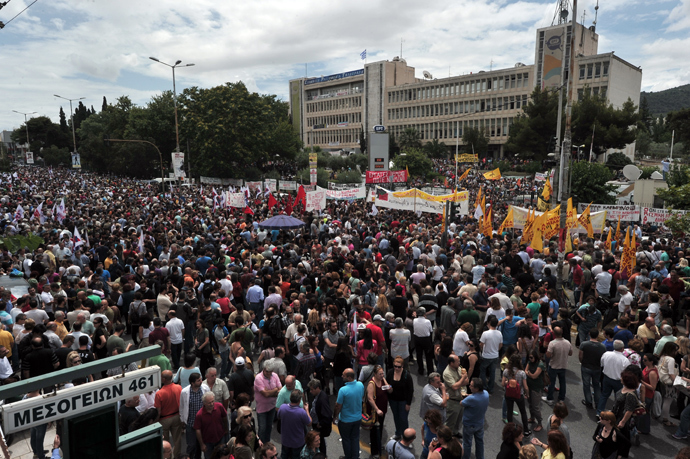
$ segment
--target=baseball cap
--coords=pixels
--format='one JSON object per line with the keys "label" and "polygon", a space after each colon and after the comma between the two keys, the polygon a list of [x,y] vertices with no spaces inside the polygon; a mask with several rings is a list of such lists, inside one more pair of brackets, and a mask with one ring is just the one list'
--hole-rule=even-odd
{"label": "baseball cap", "polygon": [[245,359],[242,357],[237,357],[235,360],[235,365],[238,366],[244,366],[245,364]]}
{"label": "baseball cap", "polygon": [[373,319],[373,321],[382,321],[383,319],[381,315],[380,314],[376,314]]}
{"label": "baseball cap", "polygon": [[359,324],[357,328],[359,330],[366,329],[366,326],[363,324]]}

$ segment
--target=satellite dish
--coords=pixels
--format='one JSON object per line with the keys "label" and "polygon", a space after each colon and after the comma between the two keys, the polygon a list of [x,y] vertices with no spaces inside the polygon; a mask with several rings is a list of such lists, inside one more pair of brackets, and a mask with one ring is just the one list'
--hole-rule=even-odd
{"label": "satellite dish", "polygon": [[423,75],[425,79],[431,79],[433,78],[431,73],[425,70],[424,72],[423,70]]}
{"label": "satellite dish", "polygon": [[650,178],[654,180],[659,180],[663,179],[663,175],[658,171],[656,171],[652,173]]}
{"label": "satellite dish", "polygon": [[640,169],[636,166],[632,164],[627,164],[623,169],[623,174],[627,179],[631,181],[635,181],[638,180],[642,173]]}

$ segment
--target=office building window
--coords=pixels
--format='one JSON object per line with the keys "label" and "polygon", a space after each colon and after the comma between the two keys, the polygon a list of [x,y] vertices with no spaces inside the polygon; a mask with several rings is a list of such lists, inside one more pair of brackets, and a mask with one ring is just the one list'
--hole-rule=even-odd
{"label": "office building window", "polygon": [[604,62],[603,65],[603,76],[608,76],[609,72],[609,62]]}
{"label": "office building window", "polygon": [[487,90],[487,82],[486,80],[482,80],[482,92],[486,92]]}
{"label": "office building window", "polygon": [[518,88],[522,87],[522,74],[518,74],[517,77],[517,86]]}
{"label": "office building window", "polygon": [[593,76],[593,64],[587,64],[587,79],[591,79]]}
{"label": "office building window", "polygon": [[607,87],[601,87],[600,90],[600,94],[603,99],[606,99],[607,93]]}
{"label": "office building window", "polygon": [[516,75],[510,75],[511,85],[511,89],[516,87]]}
{"label": "office building window", "polygon": [[492,111],[496,111],[497,107],[497,102],[496,104],[497,99],[496,98],[492,98],[491,105]]}
{"label": "office building window", "polygon": [[586,68],[584,64],[583,64],[579,66],[579,79],[584,81],[586,73]]}
{"label": "office building window", "polygon": [[524,73],[523,76],[523,87],[528,87],[529,75],[528,73]]}
{"label": "office building window", "polygon": [[601,75],[601,63],[596,63],[595,66],[595,78],[599,78]]}
{"label": "office building window", "polygon": [[513,109],[515,109],[515,98],[514,96],[510,96],[509,108],[512,110]]}
{"label": "office building window", "polygon": [[503,78],[499,78],[498,83],[498,88],[499,90],[503,90],[504,88],[504,80]]}

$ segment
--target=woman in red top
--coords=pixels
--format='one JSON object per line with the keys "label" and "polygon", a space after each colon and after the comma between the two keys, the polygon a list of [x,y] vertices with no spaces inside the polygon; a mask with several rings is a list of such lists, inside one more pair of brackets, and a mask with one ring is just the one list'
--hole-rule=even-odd
{"label": "woman in red top", "polygon": [[377,343],[373,339],[371,330],[366,328],[365,324],[361,324],[358,328],[362,339],[357,342],[357,354],[358,364],[361,366],[367,365],[367,356],[372,352],[378,355],[378,348]]}
{"label": "woman in red top", "polygon": [[650,434],[650,421],[651,423],[650,412],[651,406],[653,402],[654,394],[659,380],[658,369],[655,367],[659,359],[651,353],[647,353],[642,356],[643,370],[642,372],[643,376],[641,383],[643,387],[641,391],[647,412],[643,415],[637,417],[637,427],[639,432],[643,434]]}

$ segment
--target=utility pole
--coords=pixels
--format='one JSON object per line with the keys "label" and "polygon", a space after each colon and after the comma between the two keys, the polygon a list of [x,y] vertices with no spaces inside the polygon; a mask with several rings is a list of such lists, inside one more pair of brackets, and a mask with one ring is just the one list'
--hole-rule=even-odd
{"label": "utility pole", "polygon": [[568,230],[566,229],[567,215],[567,202],[570,193],[569,186],[569,172],[570,166],[572,138],[572,107],[573,79],[575,63],[575,46],[577,7],[577,0],[573,0],[573,7],[571,33],[570,44],[569,67],[567,83],[567,92],[564,137],[561,150],[560,165],[560,172],[561,182],[559,185],[558,200],[560,203],[560,214],[558,258],[558,262],[557,291],[561,291],[563,284],[563,267],[565,256],[565,240]]}

